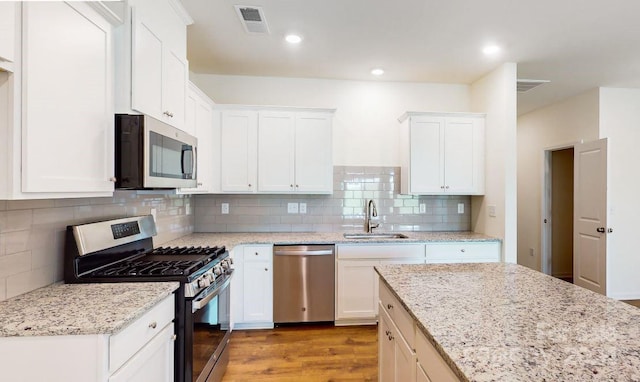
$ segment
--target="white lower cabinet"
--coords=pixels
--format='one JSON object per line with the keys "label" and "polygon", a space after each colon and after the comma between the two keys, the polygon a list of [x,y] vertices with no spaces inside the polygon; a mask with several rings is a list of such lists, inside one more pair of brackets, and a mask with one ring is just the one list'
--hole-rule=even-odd
{"label": "white lower cabinet", "polygon": [[418,375],[422,372],[425,379],[417,379],[438,382],[458,382],[459,378],[454,373],[437,351],[422,332],[418,331],[416,334],[415,345],[416,343],[416,351]]}
{"label": "white lower cabinet", "polygon": [[499,262],[501,259],[501,242],[441,242],[439,243],[428,243],[426,246],[426,263],[469,263],[492,262]]}
{"label": "white lower cabinet", "polygon": [[161,382],[170,382],[174,380],[174,328],[175,304],[174,295],[170,295],[120,332],[112,335],[107,334],[21,337],[10,337],[0,338],[0,379],[10,381],[86,382],[144,382],[148,381]]}
{"label": "white lower cabinet", "polygon": [[424,264],[424,244],[346,244],[336,246],[337,257],[336,314],[336,324],[340,325],[351,324],[375,323],[378,316],[378,277],[373,268],[378,265],[389,264]]}
{"label": "white lower cabinet", "polygon": [[268,328],[273,327],[273,245],[261,245],[259,246],[241,246],[233,249],[235,270],[232,290],[232,304],[234,328]]}
{"label": "white lower cabinet", "polygon": [[420,365],[421,364],[416,364],[416,382],[432,382],[429,378],[424,370]]}

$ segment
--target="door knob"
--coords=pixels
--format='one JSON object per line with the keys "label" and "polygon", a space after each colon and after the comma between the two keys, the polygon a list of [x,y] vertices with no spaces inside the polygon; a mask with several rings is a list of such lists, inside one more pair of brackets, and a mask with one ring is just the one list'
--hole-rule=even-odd
{"label": "door knob", "polygon": [[605,233],[605,228],[603,227],[599,227],[595,230],[600,233]]}

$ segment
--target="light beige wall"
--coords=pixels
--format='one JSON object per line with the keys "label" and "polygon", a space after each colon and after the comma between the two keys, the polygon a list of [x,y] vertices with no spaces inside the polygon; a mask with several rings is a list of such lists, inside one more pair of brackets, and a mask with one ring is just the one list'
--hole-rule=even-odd
{"label": "light beige wall", "polygon": [[[473,112],[482,112],[487,114],[486,121],[485,196],[472,198],[472,227],[474,231],[501,238],[503,239],[503,257],[506,262],[516,262],[516,226],[517,222],[516,183],[516,64],[512,63],[506,63],[471,85],[471,108]],[[496,217],[489,217],[488,207],[492,205],[496,207]]]}
{"label": "light beige wall", "polygon": [[[517,140],[517,206],[518,210],[517,223],[517,234],[518,238],[517,255],[518,263],[537,270],[541,270],[540,254],[541,246],[541,226],[543,217],[541,207],[544,154],[545,149],[556,148],[572,145],[582,140],[589,141],[598,139],[598,128],[599,102],[598,90],[594,89],[566,100],[518,117]],[[529,255],[529,248],[533,249],[534,255]]]}
{"label": "light beige wall", "polygon": [[191,73],[191,79],[197,86],[217,103],[336,108],[333,133],[334,165],[359,166],[397,166],[401,164],[400,158],[399,125],[397,118],[407,111],[418,111],[469,112],[469,86],[456,84],[407,83],[372,81],[355,81],[291,78],[212,75]]}
{"label": "light beige wall", "polygon": [[638,253],[638,219],[640,215],[640,205],[638,194],[640,187],[640,176],[638,170],[640,159],[640,89],[600,88],[600,138],[608,138],[607,187],[607,199],[608,203],[607,226],[613,229],[613,233],[607,235],[607,296],[620,299],[640,299],[640,257]]}

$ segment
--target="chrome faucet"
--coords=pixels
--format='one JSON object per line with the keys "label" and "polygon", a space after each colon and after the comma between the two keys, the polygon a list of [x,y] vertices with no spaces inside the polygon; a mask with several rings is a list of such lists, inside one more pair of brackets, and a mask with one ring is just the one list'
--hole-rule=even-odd
{"label": "chrome faucet", "polygon": [[368,233],[372,233],[373,229],[379,227],[379,223],[373,223],[372,224],[371,219],[378,216],[375,202],[372,199],[368,201],[366,208],[365,227],[365,231]]}

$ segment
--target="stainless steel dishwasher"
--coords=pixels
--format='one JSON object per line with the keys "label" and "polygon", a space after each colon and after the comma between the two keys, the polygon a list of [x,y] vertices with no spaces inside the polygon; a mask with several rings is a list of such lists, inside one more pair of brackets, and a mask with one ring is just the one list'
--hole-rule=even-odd
{"label": "stainless steel dishwasher", "polygon": [[275,323],[322,322],[335,321],[335,245],[275,245],[274,250],[274,264],[273,317]]}

